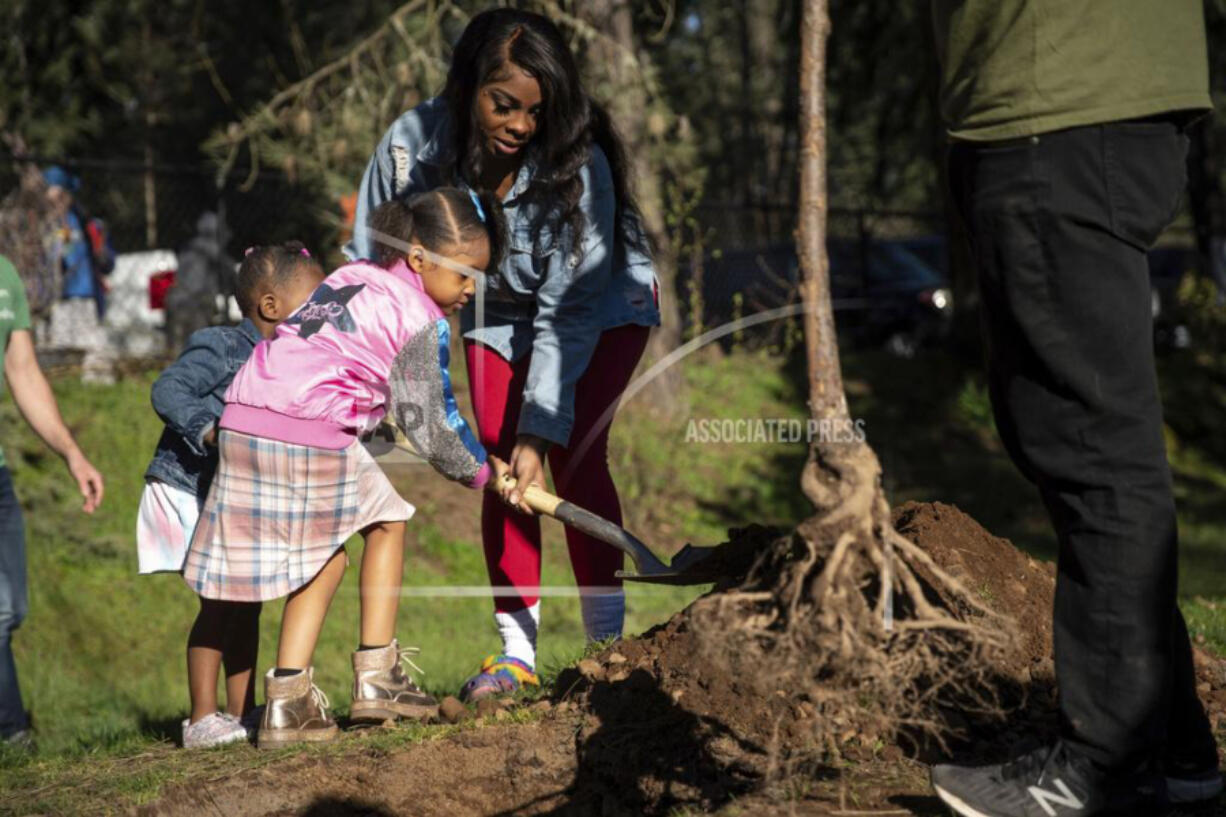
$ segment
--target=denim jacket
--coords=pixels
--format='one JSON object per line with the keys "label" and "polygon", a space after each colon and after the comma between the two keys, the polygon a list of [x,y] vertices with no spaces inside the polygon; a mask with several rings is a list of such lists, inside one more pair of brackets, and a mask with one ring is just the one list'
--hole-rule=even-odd
{"label": "denim jacket", "polygon": [[249,357],[262,336],[251,320],[245,319],[238,325],[230,327],[208,327],[192,334],[179,358],[161,374],[152,387],[152,406],[166,425],[145,475],[146,480],[156,479],[192,493],[202,500],[206,495],[218,462],[218,452],[204,443],[203,438],[219,419],[225,406],[224,396],[236,373]]}
{"label": "denim jacket", "polygon": [[[496,273],[480,279],[476,298],[461,313],[462,336],[488,346],[511,363],[532,353],[517,430],[566,446],[573,424],[574,386],[585,371],[602,330],[629,324],[659,326],[658,285],[651,256],[612,233],[616,206],[610,168],[602,149],[593,145],[591,159],[581,172],[584,190],[579,203],[585,217],[584,233],[577,242],[566,225],[554,236],[547,219],[542,226],[540,208],[523,200],[535,168],[526,160],[502,203],[509,245]],[[455,172],[450,123],[444,101],[436,97],[403,114],[393,123],[373,153],[359,188],[353,240],[343,249],[350,259],[371,257],[373,242],[363,228],[371,212],[382,202],[448,185],[465,186]]]}

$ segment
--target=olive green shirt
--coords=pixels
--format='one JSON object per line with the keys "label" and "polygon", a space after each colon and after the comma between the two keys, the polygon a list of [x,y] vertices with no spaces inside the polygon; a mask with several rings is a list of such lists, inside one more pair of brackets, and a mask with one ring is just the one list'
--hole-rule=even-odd
{"label": "olive green shirt", "polygon": [[[24,285],[12,263],[0,254],[0,349],[7,352],[7,347],[12,331],[29,330],[31,325],[28,303]],[[6,463],[2,449],[0,449],[0,467],[4,467]]]}
{"label": "olive green shirt", "polygon": [[981,141],[1019,138],[1066,128],[1185,111],[1202,111],[1210,108],[1206,36],[1202,0],[932,0],[937,49],[941,65],[941,111],[952,138]]}

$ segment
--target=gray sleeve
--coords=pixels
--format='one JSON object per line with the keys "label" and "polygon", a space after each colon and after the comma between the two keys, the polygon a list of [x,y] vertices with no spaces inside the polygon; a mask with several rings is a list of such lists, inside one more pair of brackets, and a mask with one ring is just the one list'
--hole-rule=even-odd
{"label": "gray sleeve", "polygon": [[451,386],[448,367],[449,357],[450,328],[444,319],[430,323],[412,337],[394,359],[389,379],[390,394],[389,417],[408,439],[415,451],[443,476],[476,488],[482,487],[489,478],[490,470],[486,453],[459,412]]}

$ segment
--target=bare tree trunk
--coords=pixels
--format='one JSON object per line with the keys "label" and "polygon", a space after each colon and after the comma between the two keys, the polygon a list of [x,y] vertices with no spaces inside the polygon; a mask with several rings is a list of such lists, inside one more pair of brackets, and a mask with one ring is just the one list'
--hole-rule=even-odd
{"label": "bare tree trunk", "polygon": [[805,339],[808,365],[810,414],[815,423],[808,462],[802,474],[802,489],[821,514],[835,510],[857,487],[862,496],[867,485],[853,483],[879,479],[880,469],[867,445],[845,436],[853,428],[843,385],[831,298],[826,243],[827,214],[825,91],[826,43],[830,28],[827,0],[808,0],[804,6],[801,31],[800,77],[800,184],[797,247],[801,273]]}
{"label": "bare tree trunk", "polygon": [[805,5],[802,24],[801,83],[801,106],[800,186],[797,249],[804,286],[806,344],[810,385],[810,411],[815,419],[846,417],[848,413],[842,382],[829,286],[828,258],[826,248],[827,208],[825,97],[825,61],[829,22],[826,0],[812,0]]}
{"label": "bare tree trunk", "polygon": [[984,692],[993,657],[1010,644],[1006,623],[922,550],[895,530],[881,484],[879,460],[851,421],[841,374],[830,295],[825,237],[827,212],[824,92],[826,44],[830,28],[827,0],[805,0],[801,33],[800,86],[801,182],[797,244],[802,272],[810,410],[815,432],[800,484],[818,512],[797,527],[796,535],[776,541],[737,591],[713,595],[695,605],[700,626],[724,654],[748,667],[744,675],[760,678],[765,690],[789,688],[813,701],[819,710],[814,726],[816,746],[833,745],[831,723],[842,717],[869,721],[883,735],[905,723],[940,735],[937,689],[949,700],[965,699],[988,711],[994,705],[991,691]]}
{"label": "bare tree trunk", "polygon": [[779,201],[789,201],[792,191],[789,186],[782,189],[774,185],[782,176],[787,125],[784,116],[784,103],[794,71],[787,66],[791,50],[787,43],[794,38],[784,27],[789,10],[784,0],[748,0],[749,9],[745,17],[750,70],[753,78],[750,88],[753,110],[754,137],[751,143],[755,160],[750,197],[757,212],[756,218],[762,232],[772,242],[779,239],[783,213],[774,207]]}
{"label": "bare tree trunk", "polygon": [[[156,119],[153,107],[153,99],[155,82],[151,67],[147,66],[144,75],[144,184],[144,193],[146,240],[147,249],[157,248],[158,240],[157,208],[156,197],[156,182],[154,172],[153,130]],[[142,29],[142,40],[147,54],[152,51],[151,23],[147,18]]]}

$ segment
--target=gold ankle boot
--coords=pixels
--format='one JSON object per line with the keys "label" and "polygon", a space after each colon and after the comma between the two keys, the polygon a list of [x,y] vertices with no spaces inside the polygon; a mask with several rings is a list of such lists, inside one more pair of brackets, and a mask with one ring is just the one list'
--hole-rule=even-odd
{"label": "gold ankle boot", "polygon": [[354,681],[351,719],[357,722],[379,722],[401,718],[423,720],[436,717],[438,713],[438,702],[415,685],[403,669],[402,661],[420,672],[409,659],[418,652],[417,648],[400,649],[397,641],[393,640],[387,647],[354,651],[353,656]]}
{"label": "gold ankle boot", "polygon": [[313,667],[305,671],[283,677],[276,677],[272,669],[265,675],[265,707],[259,728],[257,741],[259,748],[273,748],[299,742],[324,742],[336,739],[338,732],[337,724],[327,715],[328,699],[313,682]]}

